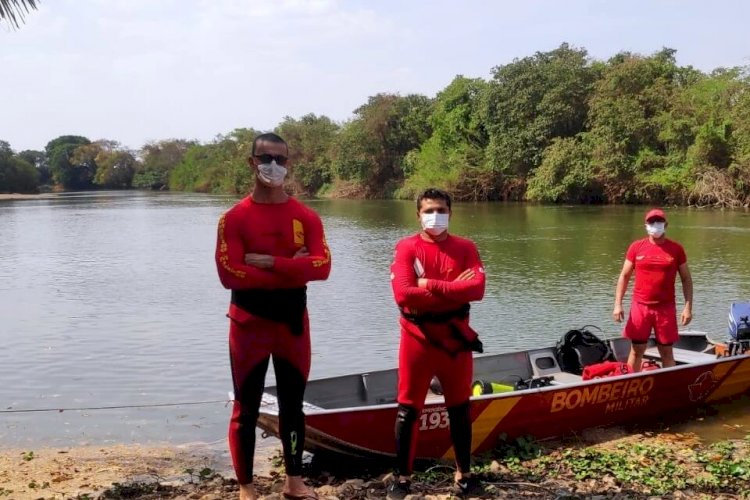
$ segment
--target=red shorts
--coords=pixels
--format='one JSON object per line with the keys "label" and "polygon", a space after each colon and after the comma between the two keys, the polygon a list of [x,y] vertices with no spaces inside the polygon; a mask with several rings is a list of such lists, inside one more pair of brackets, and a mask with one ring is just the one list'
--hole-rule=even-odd
{"label": "red shorts", "polygon": [[441,385],[447,407],[455,406],[469,400],[471,393],[471,388],[473,372],[473,360],[471,351],[462,351],[453,356],[422,339],[417,338],[411,333],[402,328],[399,354],[398,403],[413,407],[419,411],[423,408],[428,389],[433,376],[437,376]]}
{"label": "red shorts", "polygon": [[670,345],[675,343],[679,337],[676,316],[676,305],[672,303],[655,304],[651,305],[634,302],[631,305],[630,314],[623,331],[623,336],[634,342],[641,343],[647,342],[653,329],[655,335],[656,343],[664,345]]}

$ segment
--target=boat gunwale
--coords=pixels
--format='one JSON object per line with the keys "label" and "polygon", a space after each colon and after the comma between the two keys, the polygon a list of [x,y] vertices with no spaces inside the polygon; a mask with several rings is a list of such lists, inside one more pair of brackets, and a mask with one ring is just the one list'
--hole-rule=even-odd
{"label": "boat gunwale", "polygon": [[[749,358],[750,354],[743,354],[734,356],[720,357],[710,360],[679,364],[672,367],[662,368],[655,370],[644,371],[588,380],[572,383],[563,383],[540,387],[524,389],[516,391],[475,396],[471,396],[470,401],[484,401],[523,397],[527,395],[566,390],[573,388],[587,387],[592,385],[610,383],[614,381],[627,380],[641,377],[658,376],[699,366],[706,366],[718,364]],[[309,416],[316,415],[328,415],[340,413],[351,413],[363,411],[376,411],[385,410],[397,407],[399,403],[395,402],[335,408],[305,408],[305,414]],[[445,401],[425,402],[424,409],[445,406]],[[271,410],[261,407],[260,413],[278,416],[278,410]],[[272,397],[276,398],[275,394],[263,393]],[[330,379],[317,379],[321,381]],[[311,403],[305,403],[316,407]]]}

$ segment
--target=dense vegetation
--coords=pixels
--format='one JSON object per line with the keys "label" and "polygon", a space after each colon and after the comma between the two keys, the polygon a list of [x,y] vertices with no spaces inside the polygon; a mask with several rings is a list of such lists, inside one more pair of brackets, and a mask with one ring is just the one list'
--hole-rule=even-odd
{"label": "dense vegetation", "polygon": [[[607,61],[592,60],[585,50],[562,44],[559,48],[520,59],[493,69],[491,80],[458,76],[435,96],[384,94],[373,95],[343,124],[312,114],[283,120],[275,129],[289,141],[295,167],[289,188],[309,196],[410,198],[429,184],[447,188],[462,200],[523,200],[553,203],[657,203],[732,206],[750,205],[750,76],[746,68],[718,68],[709,74],[676,64],[674,49],[664,49],[648,57],[623,51]],[[40,184],[55,184],[65,189],[112,188],[150,188],[238,194],[247,192],[250,184],[246,163],[250,141],[257,130],[239,128],[206,144],[180,139],[147,144],[134,153],[113,142],[66,135],[50,141],[44,152],[26,151],[14,155],[8,144],[0,141],[0,191],[32,191]]]}

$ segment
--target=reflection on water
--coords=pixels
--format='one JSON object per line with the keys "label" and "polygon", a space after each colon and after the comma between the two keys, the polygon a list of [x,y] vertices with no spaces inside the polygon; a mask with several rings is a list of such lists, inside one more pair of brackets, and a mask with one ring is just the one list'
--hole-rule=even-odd
{"label": "reflection on water", "polygon": [[[235,202],[234,198],[194,194],[97,192],[64,194],[50,199],[0,203],[0,340],[3,344],[0,372],[2,408],[38,408],[85,407],[224,399],[231,388],[226,344],[228,292],[219,285],[213,262],[216,223],[220,214]],[[473,309],[473,320],[488,354],[551,345],[568,329],[594,323],[615,336],[621,328],[610,320],[615,284],[628,242],[643,235],[643,208],[543,206],[515,204],[456,204],[450,230],[477,241],[489,277],[485,300]],[[310,284],[309,300],[313,337],[312,378],[394,367],[398,343],[397,312],[390,293],[389,270],[394,242],[418,229],[414,205],[411,201],[309,201],[322,216],[333,257],[333,268],[328,282]],[[222,402],[196,406],[54,413],[0,414],[0,444],[154,441],[215,441],[224,437],[229,410]],[[668,234],[685,245],[695,282],[695,327],[724,337],[729,301],[750,297],[747,241],[750,225],[747,212],[670,209]]]}

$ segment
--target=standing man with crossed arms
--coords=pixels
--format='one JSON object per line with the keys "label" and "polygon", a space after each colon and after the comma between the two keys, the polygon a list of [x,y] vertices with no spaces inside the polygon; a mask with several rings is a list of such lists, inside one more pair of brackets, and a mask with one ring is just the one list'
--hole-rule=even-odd
{"label": "standing man with crossed arms", "polygon": [[470,461],[472,434],[469,402],[473,372],[472,350],[482,353],[482,346],[476,333],[469,325],[469,303],[483,299],[485,287],[485,274],[477,248],[472,241],[449,234],[447,230],[451,212],[451,196],[439,189],[427,189],[417,199],[417,216],[423,231],[398,241],[391,270],[392,289],[401,313],[401,328],[398,376],[398,412],[395,426],[396,448],[396,464],[393,481],[388,490],[389,498],[402,498],[410,493],[410,477],[416,450],[418,417],[423,407],[432,376],[436,375],[442,387],[449,418],[450,431],[457,464],[454,491],[462,496],[481,491],[481,483],[470,473]]}
{"label": "standing man with crossed arms", "polygon": [[327,279],[332,265],[320,218],[315,212],[287,194],[282,186],[287,173],[289,151],[286,142],[276,134],[266,133],[255,138],[248,163],[255,180],[254,191],[219,218],[216,263],[221,283],[232,292],[228,315],[230,319],[229,346],[235,397],[229,429],[229,445],[240,489],[240,500],[254,500],[258,496],[252,484],[256,426],[269,360],[272,356],[277,385],[280,434],[287,477],[282,496],[289,499],[317,499],[313,490],[306,486],[301,477],[305,427],[302,404],[311,361],[310,331],[306,303],[306,284],[310,281]]}

